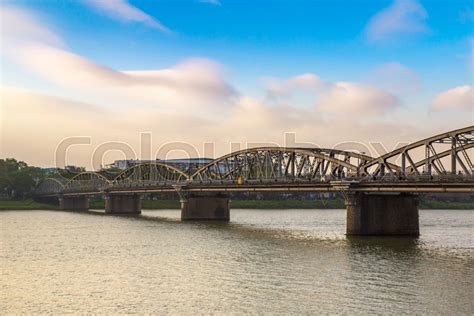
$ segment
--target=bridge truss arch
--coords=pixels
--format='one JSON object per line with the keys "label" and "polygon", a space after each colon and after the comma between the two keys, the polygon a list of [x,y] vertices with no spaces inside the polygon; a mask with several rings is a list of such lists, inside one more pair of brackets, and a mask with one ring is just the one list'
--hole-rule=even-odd
{"label": "bridge truss arch", "polygon": [[46,178],[36,187],[35,191],[35,195],[57,195],[63,192],[68,179],[62,178]]}
{"label": "bridge truss arch", "polygon": [[[352,164],[350,160],[358,155],[356,154],[346,153],[347,158],[343,159],[336,158],[337,155],[345,154],[341,151],[337,151],[331,152],[327,149],[290,148],[284,147],[261,147],[237,151],[218,158],[197,170],[190,178],[191,182],[224,181],[258,181],[262,182],[275,181],[323,181],[357,173],[357,165]],[[365,156],[361,158],[367,159],[371,157]]]}
{"label": "bridge truss arch", "polygon": [[455,130],[427,138],[402,147],[372,160],[361,166],[361,173],[368,176],[379,177],[391,176],[401,178],[413,177],[426,175],[429,176],[439,176],[456,175],[472,176],[474,172],[473,162],[474,158],[474,126],[470,126],[465,128]]}
{"label": "bridge truss arch", "polygon": [[179,169],[167,164],[156,162],[147,162],[145,163],[137,164],[125,170],[116,176],[112,183],[111,183],[113,187],[122,187],[145,186],[165,186],[177,184],[187,181],[189,179],[189,175]]}
{"label": "bridge truss arch", "polygon": [[83,172],[78,174],[69,180],[66,184],[64,189],[64,193],[81,192],[79,193],[86,192],[99,192],[103,191],[107,188],[110,183],[109,179],[103,175],[99,173],[95,172]]}

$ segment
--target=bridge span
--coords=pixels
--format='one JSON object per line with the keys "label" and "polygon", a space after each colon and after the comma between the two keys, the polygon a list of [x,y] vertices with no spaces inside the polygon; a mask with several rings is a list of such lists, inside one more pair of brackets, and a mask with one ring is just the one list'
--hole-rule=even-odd
{"label": "bridge span", "polygon": [[52,178],[45,179],[36,189],[36,199],[43,200],[57,199],[61,210],[85,210],[89,208],[88,199],[93,196],[103,196],[105,200],[105,212],[113,214],[140,214],[142,194],[160,192],[176,192],[180,197],[182,208],[182,220],[230,220],[229,192],[340,192],[346,200],[347,216],[347,233],[358,235],[419,235],[418,212],[418,193],[463,193],[474,194],[474,125],[430,137],[402,147],[379,157],[371,157],[364,154],[333,149],[316,148],[261,147],[237,151],[218,158],[190,174],[165,163],[149,162],[132,166],[111,179],[98,172],[83,172],[70,179]]}

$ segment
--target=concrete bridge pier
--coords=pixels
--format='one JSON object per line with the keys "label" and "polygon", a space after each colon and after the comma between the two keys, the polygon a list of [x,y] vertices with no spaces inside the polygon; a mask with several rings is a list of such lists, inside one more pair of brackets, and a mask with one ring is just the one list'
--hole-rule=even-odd
{"label": "concrete bridge pier", "polygon": [[110,214],[141,214],[141,198],[139,194],[105,194],[105,213]]}
{"label": "concrete bridge pier", "polygon": [[347,212],[346,225],[346,235],[388,235],[411,236],[419,236],[418,199],[417,195],[404,193],[398,194],[382,194],[354,193],[346,197],[346,208]]}
{"label": "concrete bridge pier", "polygon": [[59,196],[58,201],[59,199],[59,208],[60,210],[81,211],[85,211],[89,209],[89,198],[86,196]]}
{"label": "concrete bridge pier", "polygon": [[186,195],[181,194],[181,220],[205,220],[230,221],[230,200],[228,196],[223,194],[205,195]]}

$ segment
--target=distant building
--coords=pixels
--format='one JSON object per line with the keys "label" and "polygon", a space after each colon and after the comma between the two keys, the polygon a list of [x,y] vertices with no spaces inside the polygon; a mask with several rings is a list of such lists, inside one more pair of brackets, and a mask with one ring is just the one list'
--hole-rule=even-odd
{"label": "distant building", "polygon": [[148,162],[155,162],[158,160],[138,160],[130,159],[128,160],[116,160],[111,164],[107,165],[108,168],[115,168],[123,170],[127,169],[135,165]]}
{"label": "distant building", "polygon": [[41,169],[44,174],[48,176],[53,175],[58,173],[61,169],[57,168],[49,167],[51,168],[41,168]]}
{"label": "distant building", "polygon": [[124,170],[133,166],[136,165],[149,162],[157,162],[170,165],[180,170],[189,174],[195,171],[201,167],[213,161],[213,159],[209,158],[181,158],[179,159],[169,159],[163,160],[159,159],[153,160],[133,160],[135,159],[127,160],[117,160],[113,163],[107,166],[110,168],[115,168],[119,169]]}

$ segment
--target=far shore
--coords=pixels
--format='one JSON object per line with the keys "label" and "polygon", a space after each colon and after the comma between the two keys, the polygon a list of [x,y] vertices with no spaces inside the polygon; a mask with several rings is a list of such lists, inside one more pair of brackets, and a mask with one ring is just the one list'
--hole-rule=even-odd
{"label": "far shore", "polygon": [[[240,209],[345,209],[344,201],[341,199],[333,199],[331,200],[231,200],[231,208]],[[28,199],[26,200],[0,200],[0,210],[57,210],[59,206],[52,204],[45,204]],[[420,209],[463,209],[474,210],[474,202],[458,202],[434,200],[422,200],[420,203]],[[158,210],[169,209],[180,209],[180,202],[177,200],[142,200],[142,209],[154,209]],[[104,209],[104,200],[92,200],[90,203],[90,209]]]}

